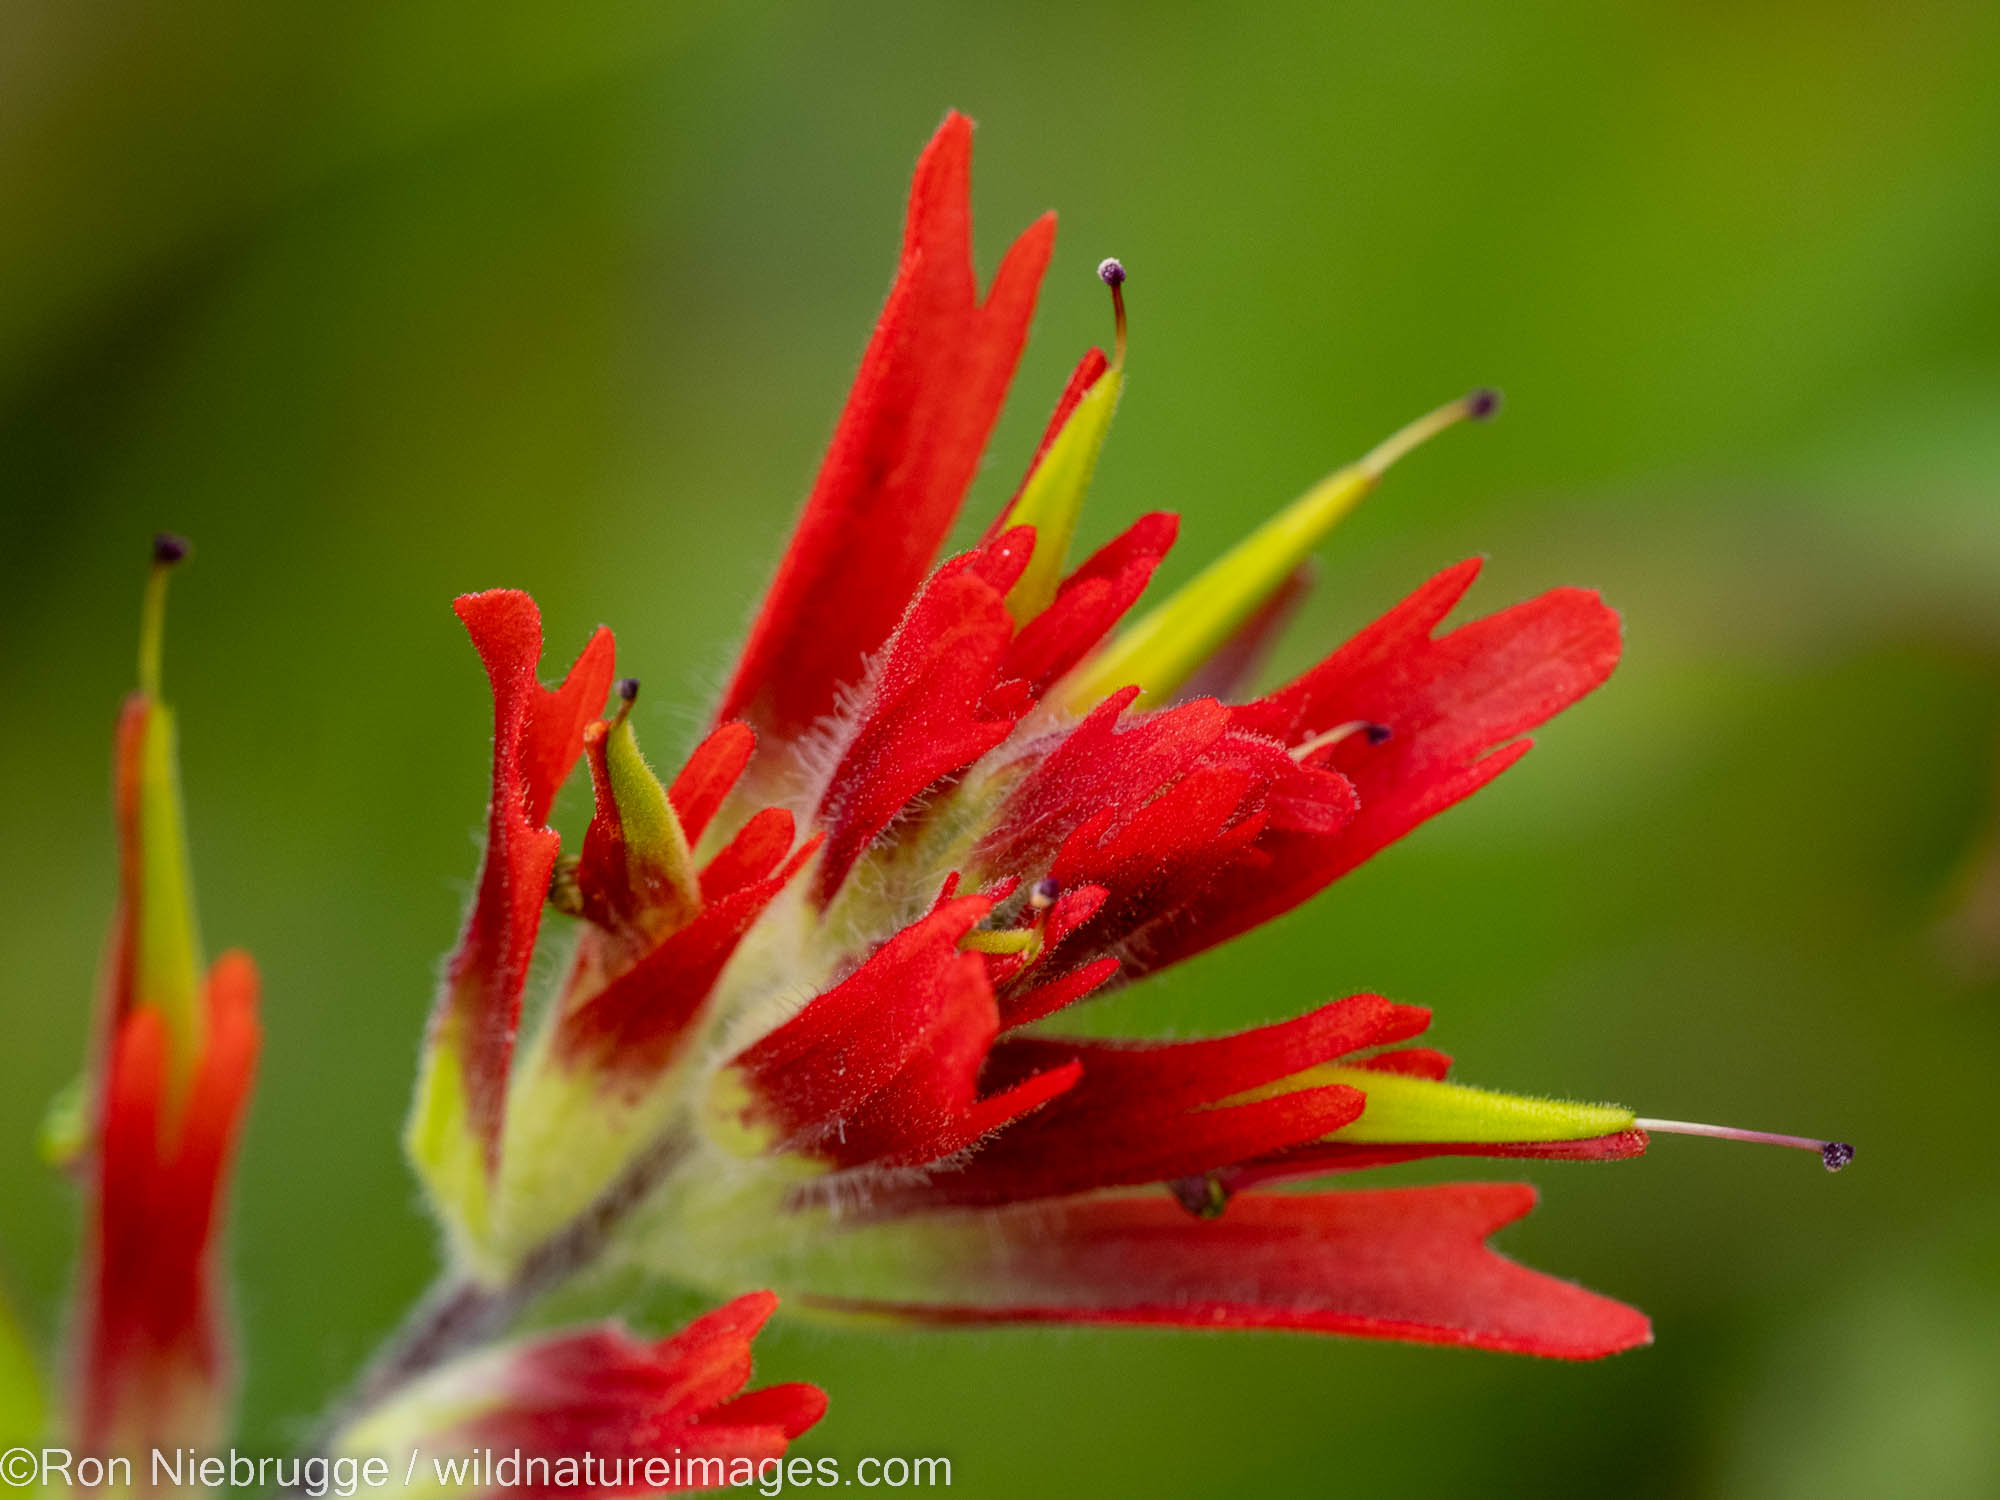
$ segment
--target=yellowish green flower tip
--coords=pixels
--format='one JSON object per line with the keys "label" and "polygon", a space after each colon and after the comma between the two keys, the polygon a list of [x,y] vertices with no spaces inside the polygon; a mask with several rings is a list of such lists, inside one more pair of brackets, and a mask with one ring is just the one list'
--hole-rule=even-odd
{"label": "yellowish green flower tip", "polygon": [[1122,295],[1123,267],[1110,258],[1099,267],[1099,274],[1112,288],[1116,321],[1116,340],[1113,360],[1080,400],[1042,456],[1003,521],[1003,527],[1026,525],[1035,527],[1035,547],[1028,566],[1007,595],[1006,605],[1016,620],[1027,620],[1045,608],[1055,596],[1080,513],[1122,390],[1126,342],[1126,322]]}
{"label": "yellowish green flower tip", "polygon": [[1329,475],[1116,638],[1056,689],[1059,700],[1073,712],[1083,712],[1119,688],[1136,684],[1141,688],[1139,707],[1165,702],[1282,586],[1289,575],[1367,495],[1396,461],[1444,430],[1467,420],[1482,420],[1498,410],[1498,394],[1484,388],[1434,410],[1393,434],[1357,461]]}
{"label": "yellowish green flower tip", "polygon": [[604,740],[605,770],[625,847],[628,875],[635,892],[671,893],[670,901],[680,915],[690,913],[700,905],[698,881],[691,849],[667,793],[640,750],[628,719],[640,687],[636,678],[624,678],[616,686],[622,704]]}
{"label": "yellowish green flower tip", "polygon": [[153,566],[143,605],[139,652],[140,710],[144,715],[137,748],[137,764],[120,766],[120,779],[136,778],[136,826],[127,826],[123,836],[138,839],[139,892],[132,933],[133,1004],[156,1006],[167,1024],[176,1078],[187,1078],[200,1043],[199,977],[201,964],[177,762],[173,711],[160,701],[167,582],[173,567],[190,553],[189,543],[177,536],[162,532],[153,541]]}
{"label": "yellowish green flower tip", "polygon": [[1506,1094],[1454,1083],[1358,1068],[1331,1067],[1312,1070],[1312,1083],[1344,1084],[1364,1092],[1368,1101],[1361,1117],[1328,1135],[1330,1140],[1377,1144],[1469,1143],[1496,1144],[1592,1139],[1632,1129],[1634,1113],[1621,1107]]}
{"label": "yellowish green flower tip", "polygon": [[975,929],[967,933],[958,943],[959,950],[992,955],[1010,955],[1038,951],[1041,944],[1041,936],[1038,928],[1011,928],[993,930]]}

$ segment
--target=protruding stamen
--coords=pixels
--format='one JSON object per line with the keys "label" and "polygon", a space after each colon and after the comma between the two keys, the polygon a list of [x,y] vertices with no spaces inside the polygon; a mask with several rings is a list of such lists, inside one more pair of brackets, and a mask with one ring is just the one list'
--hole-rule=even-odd
{"label": "protruding stamen", "polygon": [[1289,577],[1334,526],[1366,497],[1393,463],[1447,427],[1493,412],[1498,398],[1483,389],[1438,408],[1383,441],[1358,461],[1326,477],[1205,569],[1200,575],[1116,637],[1103,651],[1070,676],[1054,695],[1069,710],[1083,713],[1116,689],[1136,683],[1141,689],[1141,707],[1171,700],[1177,690]]}
{"label": "protruding stamen", "polygon": [[152,544],[152,568],[143,600],[138,663],[139,686],[147,695],[158,696],[161,682],[167,582],[173,567],[189,555],[192,546],[184,537],[161,531],[154,536]]}
{"label": "protruding stamen", "polygon": [[1370,746],[1381,745],[1393,737],[1393,732],[1388,726],[1372,721],[1352,720],[1334,726],[1291,748],[1289,754],[1297,761],[1303,762],[1317,752],[1357,734],[1363,735]]}
{"label": "protruding stamen", "polygon": [[1701,1123],[1639,1118],[1634,1121],[1636,1126],[1651,1133],[1679,1134],[1778,1146],[1811,1151],[1819,1155],[1827,1171],[1839,1171],[1852,1161],[1855,1153],[1851,1145],[1844,1142]]}
{"label": "protruding stamen", "polygon": [[1053,905],[1060,893],[1060,883],[1053,877],[1045,877],[1031,888],[1028,897],[1028,906],[1038,912],[1046,910]]}
{"label": "protruding stamen", "polygon": [[1127,319],[1122,289],[1126,276],[1125,268],[1116,257],[1106,257],[1098,266],[1097,274],[1112,291],[1115,325],[1115,340],[1112,364],[1116,368],[1122,368],[1127,350]]}
{"label": "protruding stamen", "polygon": [[1500,403],[1499,393],[1489,388],[1480,388],[1457,400],[1446,404],[1413,421],[1370,450],[1354,467],[1376,480],[1400,459],[1438,434],[1464,421],[1487,419],[1497,411]]}

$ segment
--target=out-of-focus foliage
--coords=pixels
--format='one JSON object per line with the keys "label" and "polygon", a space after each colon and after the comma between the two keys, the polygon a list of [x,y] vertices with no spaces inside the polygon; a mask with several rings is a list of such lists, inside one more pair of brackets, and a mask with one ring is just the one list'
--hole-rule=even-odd
{"label": "out-of-focus foliage", "polygon": [[12,1445],[32,1441],[38,1436],[43,1419],[41,1382],[35,1353],[26,1334],[4,1300],[0,1300],[0,1444]]}
{"label": "out-of-focus foliage", "polygon": [[1439,1009],[1435,1035],[1481,1084],[1623,1100],[1649,1113],[1850,1135],[1861,1156],[1837,1181],[1801,1157],[1675,1139],[1620,1167],[1532,1167],[1545,1207],[1502,1243],[1651,1311],[1658,1345],[1594,1368],[1300,1338],[1046,1332],[881,1334],[774,1326],[759,1374],[823,1383],[834,1407],[802,1452],[950,1455],[956,1493],[1377,1493],[1982,1496],[2000,1492],[2000,1223],[1990,1126],[2000,948],[2000,12],[1989,5],[1729,4],[564,6],[20,0],[0,11],[0,912],[0,1275],[40,1344],[59,1320],[75,1214],[32,1146],[43,1103],[77,1069],[113,882],[106,765],[151,530],[193,535],[167,648],[206,932],[259,956],[269,1036],[235,1229],[250,1447],[281,1448],[423,1284],[433,1252],[396,1144],[417,1034],[474,860],[488,730],[483,683],[447,599],[497,583],[534,589],[559,652],[613,623],[651,743],[687,742],[807,482],[891,270],[907,167],[947,104],[981,121],[975,195],[986,261],[1037,210],[1064,222],[1033,344],[967,526],[1007,496],[1069,362],[1109,328],[1095,261],[1123,256],[1134,325],[1130,383],[1093,490],[1084,543],[1143,507],[1186,513],[1172,580],[1400,420],[1483,380],[1508,388],[1507,415],[1415,458],[1337,534],[1285,660],[1295,666],[1450,560],[1490,552],[1482,608],[1561,581],[1600,585],[1626,614],[1626,665],[1494,788],[1287,921],[1102,1007],[1124,1027],[1184,1034],[1271,1019],[1361,987]]}

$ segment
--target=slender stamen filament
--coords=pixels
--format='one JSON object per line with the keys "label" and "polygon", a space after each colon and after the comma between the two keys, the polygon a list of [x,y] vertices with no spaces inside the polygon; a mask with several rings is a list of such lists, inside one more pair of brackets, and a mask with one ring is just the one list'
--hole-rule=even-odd
{"label": "slender stamen filament", "polygon": [[1394,733],[1388,726],[1365,720],[1351,720],[1334,726],[1291,748],[1289,753],[1294,760],[1302,762],[1317,752],[1357,734],[1364,735],[1369,745],[1379,745],[1388,741]]}
{"label": "slender stamen filament", "polygon": [[640,680],[634,677],[627,677],[618,680],[615,685],[615,692],[621,703],[611,723],[611,728],[615,729],[623,725],[628,719],[640,690]]}
{"label": "slender stamen filament", "polygon": [[1499,408],[1499,393],[1489,388],[1481,388],[1435,409],[1392,434],[1363,456],[1354,467],[1377,480],[1399,460],[1443,431],[1463,421],[1487,419]]}
{"label": "slender stamen filament", "polygon": [[186,557],[191,549],[186,539],[172,533],[162,532],[155,535],[152,547],[153,565],[143,601],[138,668],[139,685],[144,692],[157,696],[160,688],[168,578],[174,566]]}
{"label": "slender stamen filament", "polygon": [[1633,1121],[1637,1127],[1651,1133],[1679,1134],[1778,1146],[1812,1151],[1819,1155],[1828,1171],[1839,1171],[1854,1158],[1854,1148],[1848,1143],[1770,1132],[1764,1132],[1711,1124],[1641,1118]]}
{"label": "slender stamen filament", "polygon": [[1126,270],[1116,257],[1107,257],[1098,266],[1098,275],[1110,287],[1113,301],[1115,325],[1115,339],[1112,366],[1121,369],[1125,361],[1127,345],[1127,322],[1122,286],[1126,278]]}

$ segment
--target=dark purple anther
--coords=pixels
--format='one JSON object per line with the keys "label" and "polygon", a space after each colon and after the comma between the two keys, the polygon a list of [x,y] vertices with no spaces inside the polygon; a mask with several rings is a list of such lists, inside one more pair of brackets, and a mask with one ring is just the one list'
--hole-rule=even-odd
{"label": "dark purple anther", "polygon": [[1116,288],[1126,280],[1126,269],[1116,257],[1108,257],[1101,261],[1097,269],[1097,274],[1107,285]]}
{"label": "dark purple anther", "polygon": [[1467,416],[1473,420],[1484,420],[1495,414],[1500,407],[1502,400],[1501,392],[1492,388],[1479,388],[1470,393],[1465,399]]}
{"label": "dark purple anther", "polygon": [[639,694],[640,682],[636,677],[627,677],[618,680],[615,686],[616,693],[619,698],[628,704],[634,702]]}
{"label": "dark purple anther", "polygon": [[152,556],[156,564],[171,565],[183,560],[191,550],[191,542],[179,535],[164,531],[155,534],[152,544]]}
{"label": "dark purple anther", "polygon": [[1821,1150],[1822,1161],[1829,1172],[1840,1171],[1852,1161],[1855,1153],[1852,1145],[1845,1142],[1833,1141],[1825,1144]]}
{"label": "dark purple anther", "polygon": [[1226,1209],[1230,1194],[1228,1189],[1214,1172],[1170,1180],[1167,1184],[1170,1193],[1183,1209],[1198,1219],[1210,1220],[1220,1217]]}

